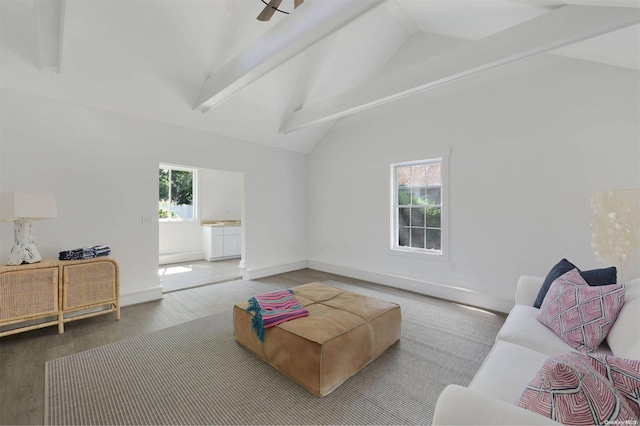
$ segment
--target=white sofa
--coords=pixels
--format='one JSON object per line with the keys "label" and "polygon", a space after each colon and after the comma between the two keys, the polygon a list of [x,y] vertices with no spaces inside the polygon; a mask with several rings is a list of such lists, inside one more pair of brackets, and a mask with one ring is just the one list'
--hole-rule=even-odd
{"label": "white sofa", "polygon": [[[556,424],[548,418],[521,408],[516,405],[525,388],[534,377],[548,357],[576,350],[564,342],[551,330],[536,320],[539,309],[532,307],[544,279],[543,277],[523,276],[518,281],[516,295],[516,303],[498,334],[492,350],[468,387],[448,385],[441,394],[436,405],[433,421],[434,425],[490,424],[495,425]],[[605,341],[600,346],[597,351],[625,358],[640,359],[640,278],[625,283],[625,303],[617,319]]]}

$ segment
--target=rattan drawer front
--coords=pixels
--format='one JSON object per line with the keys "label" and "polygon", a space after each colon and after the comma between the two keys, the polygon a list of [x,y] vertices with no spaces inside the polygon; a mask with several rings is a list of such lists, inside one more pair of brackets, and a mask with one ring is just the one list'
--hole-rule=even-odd
{"label": "rattan drawer front", "polygon": [[74,265],[67,265],[63,266],[63,276],[64,280],[63,295],[63,309],[73,309],[98,304],[103,302],[107,303],[116,300],[116,267],[114,263],[105,261]]}
{"label": "rattan drawer front", "polygon": [[0,321],[6,321],[17,318],[27,318],[33,316],[58,313],[58,267],[6,272],[0,274]]}

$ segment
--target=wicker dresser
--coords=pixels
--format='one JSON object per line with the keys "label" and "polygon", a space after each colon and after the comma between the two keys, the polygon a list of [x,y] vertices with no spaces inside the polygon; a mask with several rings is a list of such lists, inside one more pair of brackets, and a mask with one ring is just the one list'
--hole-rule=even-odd
{"label": "wicker dresser", "polygon": [[116,319],[120,319],[119,292],[119,267],[116,261],[109,257],[100,257],[95,259],[69,261],[47,260],[33,264],[13,266],[0,266],[0,337],[21,332],[49,326],[57,325],[59,334],[64,332],[64,323],[93,316],[114,312]]}

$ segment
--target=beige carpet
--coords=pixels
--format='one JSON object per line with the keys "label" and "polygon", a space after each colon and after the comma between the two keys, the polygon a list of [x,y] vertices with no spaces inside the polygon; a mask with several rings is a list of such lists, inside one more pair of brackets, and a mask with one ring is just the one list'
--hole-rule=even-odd
{"label": "beige carpet", "polygon": [[402,338],[379,358],[325,398],[315,397],[266,364],[252,356],[233,340],[231,312],[211,316],[47,362],[45,369],[45,424],[384,424],[430,424],[438,395],[448,383],[468,384],[492,346],[496,334],[503,322],[502,318],[479,314],[453,306],[449,308],[419,302],[341,283],[326,282],[334,286],[399,303],[403,312]]}

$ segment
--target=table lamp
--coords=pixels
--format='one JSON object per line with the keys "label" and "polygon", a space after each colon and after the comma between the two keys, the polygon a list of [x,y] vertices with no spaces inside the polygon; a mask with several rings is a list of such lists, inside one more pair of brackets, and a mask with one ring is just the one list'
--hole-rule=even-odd
{"label": "table lamp", "polygon": [[14,244],[12,248],[7,261],[6,265],[19,265],[25,263],[36,263],[41,260],[41,256],[35,245],[35,234],[32,222],[36,220],[53,218],[57,217],[56,203],[53,195],[44,194],[22,193],[4,193],[0,195],[0,219],[4,221],[14,221]]}

